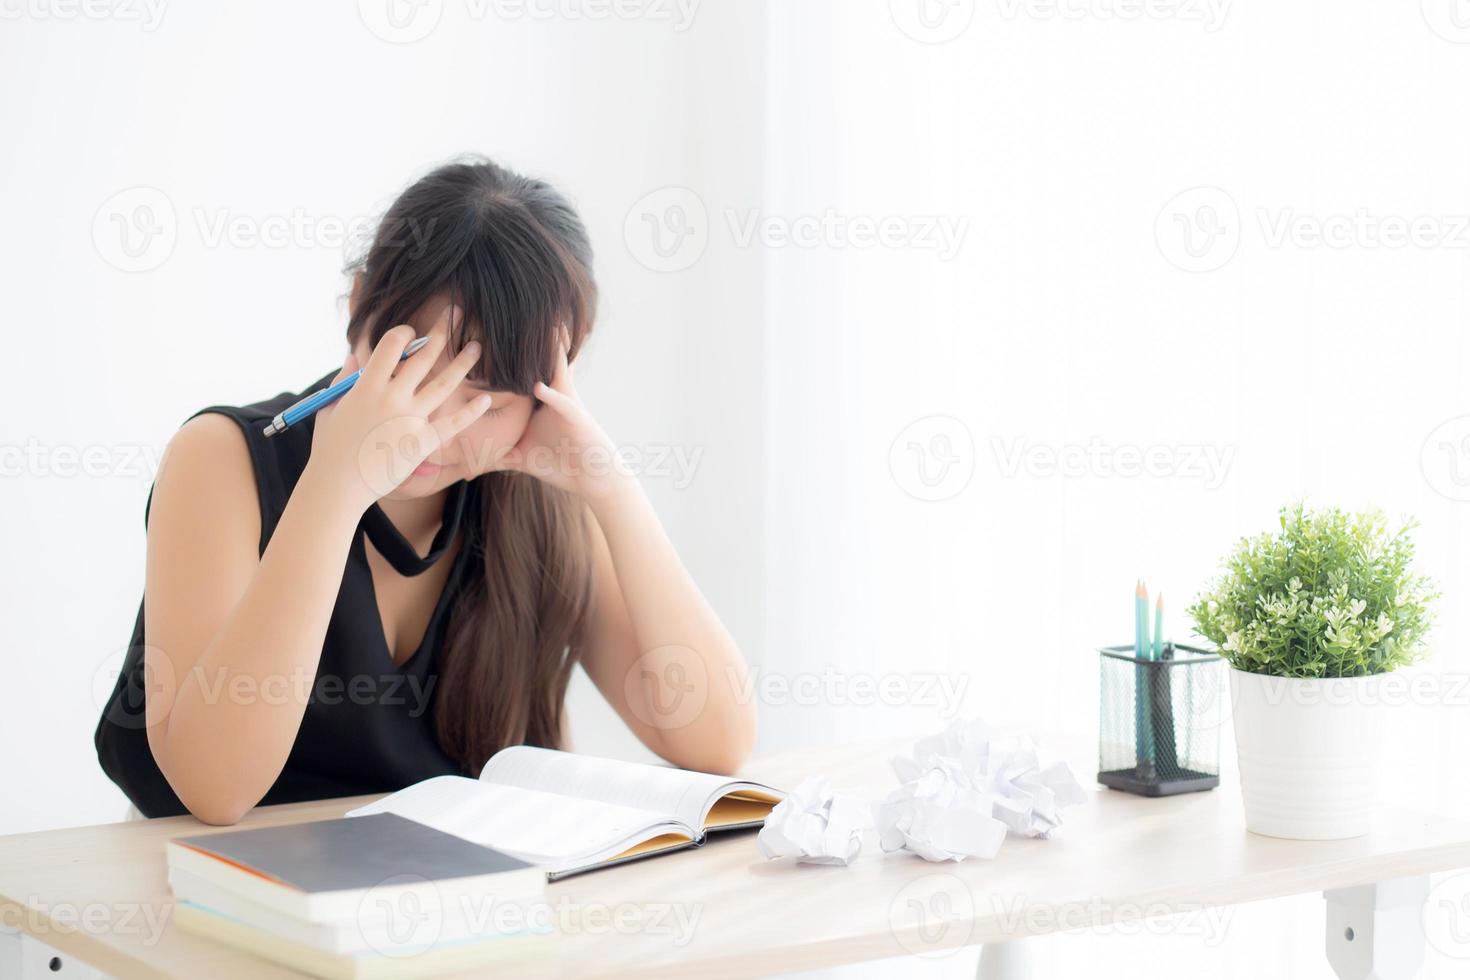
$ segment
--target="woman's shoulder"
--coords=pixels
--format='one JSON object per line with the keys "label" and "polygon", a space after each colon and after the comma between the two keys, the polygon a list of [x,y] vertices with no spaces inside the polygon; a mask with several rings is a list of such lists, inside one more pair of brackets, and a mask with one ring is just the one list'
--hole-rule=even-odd
{"label": "woman's shoulder", "polygon": [[261,522],[260,544],[263,549],[310,454],[311,426],[303,423],[271,438],[264,437],[264,427],[275,415],[323,383],[319,381],[301,392],[287,392],[247,405],[214,405],[200,410],[188,418],[168,443],[150,499],[145,521],[159,502],[194,501],[190,506],[206,505],[212,512],[242,516],[241,511],[257,511]]}

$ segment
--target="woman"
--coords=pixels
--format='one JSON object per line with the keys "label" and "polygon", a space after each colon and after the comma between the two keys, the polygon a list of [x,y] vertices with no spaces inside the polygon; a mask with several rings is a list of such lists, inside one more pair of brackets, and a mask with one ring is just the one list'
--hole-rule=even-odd
{"label": "woman", "polygon": [[[739,650],[686,572],[635,479],[615,465],[611,443],[577,398],[570,367],[592,327],[596,302],[588,235],[568,202],[547,184],[477,159],[441,167],[413,185],[392,205],[354,275],[346,335],[352,350],[337,375],[251,406],[205,408],[175,434],[149,499],[146,592],[120,679],[95,734],[102,767],[147,817],[189,812],[211,824],[231,824],[255,805],[389,791],[443,773],[476,774],[492,753],[510,744],[563,745],[565,690],[577,662],[645,745],[675,765],[724,773],[739,767],[753,744],[756,722]],[[262,430],[284,407],[362,367],[361,381],[332,407],[269,438]],[[421,351],[400,357],[416,335],[430,337]]]}

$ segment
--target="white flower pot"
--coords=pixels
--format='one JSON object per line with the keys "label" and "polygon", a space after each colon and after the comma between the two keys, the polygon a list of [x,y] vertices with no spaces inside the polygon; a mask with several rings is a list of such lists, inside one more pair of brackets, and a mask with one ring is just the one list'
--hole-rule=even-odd
{"label": "white flower pot", "polygon": [[1280,838],[1323,840],[1356,837],[1369,832],[1376,803],[1385,711],[1379,688],[1380,675],[1354,678],[1290,679],[1230,670],[1231,690],[1242,793],[1248,830]]}

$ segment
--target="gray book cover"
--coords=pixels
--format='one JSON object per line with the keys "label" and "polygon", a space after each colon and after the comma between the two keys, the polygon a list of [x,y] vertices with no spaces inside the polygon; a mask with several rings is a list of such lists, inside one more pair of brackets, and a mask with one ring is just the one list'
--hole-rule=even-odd
{"label": "gray book cover", "polygon": [[414,876],[431,882],[517,871],[532,867],[519,859],[398,816],[386,813],[363,817],[347,818],[176,838],[175,842],[265,875],[307,893],[370,889],[396,876]]}

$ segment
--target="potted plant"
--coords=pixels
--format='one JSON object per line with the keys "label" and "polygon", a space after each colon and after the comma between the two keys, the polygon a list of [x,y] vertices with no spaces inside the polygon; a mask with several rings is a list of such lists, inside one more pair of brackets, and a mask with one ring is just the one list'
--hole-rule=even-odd
{"label": "potted plant", "polygon": [[1280,511],[1280,531],[1242,540],[1224,564],[1224,571],[1188,609],[1199,633],[1214,642],[1229,663],[1234,720],[1247,828],[1259,834],[1298,839],[1340,839],[1368,833],[1376,798],[1378,766],[1389,697],[1385,677],[1419,658],[1430,622],[1429,605],[1437,597],[1427,579],[1413,573],[1412,521],[1391,529],[1379,512],[1348,515],[1337,509],[1309,511],[1299,504]]}

